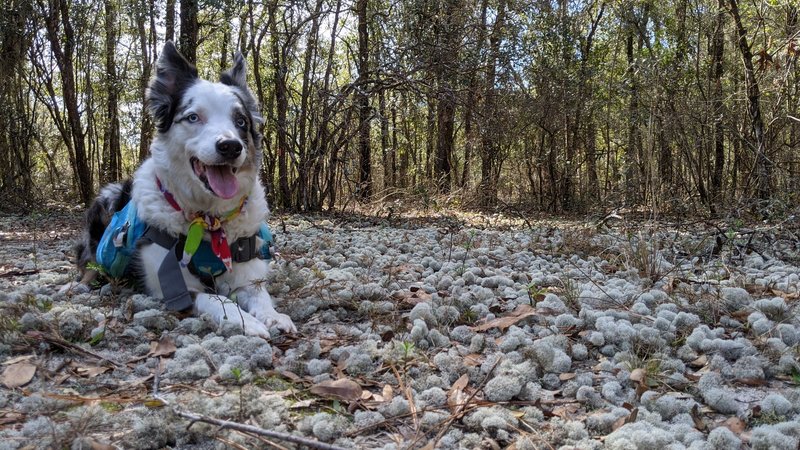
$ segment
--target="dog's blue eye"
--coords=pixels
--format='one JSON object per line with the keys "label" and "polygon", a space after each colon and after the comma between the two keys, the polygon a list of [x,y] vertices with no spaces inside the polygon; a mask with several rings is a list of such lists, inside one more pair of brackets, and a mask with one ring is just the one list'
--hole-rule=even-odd
{"label": "dog's blue eye", "polygon": [[246,122],[244,118],[240,117],[236,119],[236,126],[240,128],[245,128],[246,124]]}
{"label": "dog's blue eye", "polygon": [[185,117],[191,123],[195,123],[199,121],[199,117],[197,114],[193,113]]}

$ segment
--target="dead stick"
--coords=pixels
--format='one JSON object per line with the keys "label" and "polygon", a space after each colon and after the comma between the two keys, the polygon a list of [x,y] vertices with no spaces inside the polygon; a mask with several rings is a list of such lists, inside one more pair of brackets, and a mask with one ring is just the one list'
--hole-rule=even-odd
{"label": "dead stick", "polygon": [[[342,447],[317,441],[315,440],[285,433],[267,430],[255,426],[243,424],[236,422],[228,421],[183,411],[173,406],[173,412],[179,416],[188,419],[193,422],[202,422],[217,425],[224,429],[225,428],[277,439],[304,445],[313,448],[325,450],[347,450]],[[165,400],[159,399],[163,402]]]}
{"label": "dead stick", "polygon": [[[229,429],[277,439],[304,445],[312,448],[324,450],[348,450],[344,448],[330,444],[328,444],[312,439],[275,431],[266,430],[259,427],[210,417],[185,411],[173,406],[172,409],[173,413],[179,416],[190,420],[189,427],[196,422],[201,422],[219,426],[221,430],[226,428]],[[157,400],[161,401],[165,406],[170,406],[169,402],[158,394],[157,390],[160,383],[160,370],[156,370],[154,382],[153,397]]]}

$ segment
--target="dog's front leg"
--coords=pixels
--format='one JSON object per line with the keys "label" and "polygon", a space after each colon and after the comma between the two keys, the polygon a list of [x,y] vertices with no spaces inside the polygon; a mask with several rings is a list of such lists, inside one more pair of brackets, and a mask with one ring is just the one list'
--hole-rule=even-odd
{"label": "dog's front leg", "polygon": [[[218,324],[227,321],[242,324],[245,334],[270,338],[269,328],[260,320],[238,306],[236,302],[224,295],[204,293],[205,287],[198,278],[191,274],[187,267],[180,270],[188,291],[194,299],[193,308],[196,315],[207,314]],[[149,293],[155,297],[164,298],[158,272],[158,267],[170,251],[158,245],[151,244],[142,247],[140,251],[139,260],[143,273],[143,278]]]}
{"label": "dog's front leg", "polygon": [[229,298],[221,295],[204,293],[197,293],[195,299],[194,308],[197,315],[204,314],[208,314],[218,325],[225,321],[242,324],[244,329],[245,334],[262,337],[266,339],[270,338],[269,329],[267,325]]}
{"label": "dog's front leg", "polygon": [[274,307],[272,300],[266,289],[260,286],[246,286],[237,290],[237,299],[240,306],[268,327],[275,326],[282,331],[292,333],[296,332],[297,330],[292,320],[288,315],[277,312]]}

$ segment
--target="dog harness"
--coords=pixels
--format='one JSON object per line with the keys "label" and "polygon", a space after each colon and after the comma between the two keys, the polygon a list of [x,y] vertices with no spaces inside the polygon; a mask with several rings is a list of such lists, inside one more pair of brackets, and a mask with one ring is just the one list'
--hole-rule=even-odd
{"label": "dog harness", "polygon": [[[255,258],[271,259],[270,247],[273,241],[272,235],[266,223],[262,223],[258,232],[252,236],[240,238],[230,245],[222,227],[224,223],[239,215],[247,200],[244,196],[238,207],[219,218],[205,213],[194,213],[186,234],[174,237],[155,227],[148,225],[138,217],[136,206],[132,200],[121,210],[114,214],[99,243],[96,253],[97,261],[108,275],[117,279],[130,274],[130,262],[136,250],[143,245],[154,244],[168,250],[158,269],[158,278],[166,308],[175,311],[184,310],[192,305],[192,298],[187,288],[181,269],[186,268],[202,282],[208,292],[215,292],[215,278],[232,269],[232,262],[245,262]],[[165,198],[176,211],[183,211],[171,194],[163,188],[161,182],[157,179],[158,186]],[[207,241],[203,239],[206,230],[210,232],[211,240]],[[258,238],[262,239],[262,245],[258,246]]]}

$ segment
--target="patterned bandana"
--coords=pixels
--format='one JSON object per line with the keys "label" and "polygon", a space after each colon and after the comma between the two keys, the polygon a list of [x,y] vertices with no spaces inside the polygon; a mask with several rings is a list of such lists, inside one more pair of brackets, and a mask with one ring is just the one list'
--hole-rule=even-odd
{"label": "patterned bandana", "polygon": [[[180,262],[182,267],[186,267],[201,244],[205,230],[211,234],[211,245],[213,253],[222,261],[228,271],[232,271],[232,259],[229,244],[225,232],[222,227],[224,223],[231,220],[239,215],[247,202],[247,196],[242,196],[238,206],[220,217],[214,216],[204,212],[195,212],[190,215],[191,222],[186,233],[186,241],[184,245],[183,256]],[[158,187],[170,205],[177,211],[183,211],[171,193],[164,188],[159,178],[156,177]]]}

